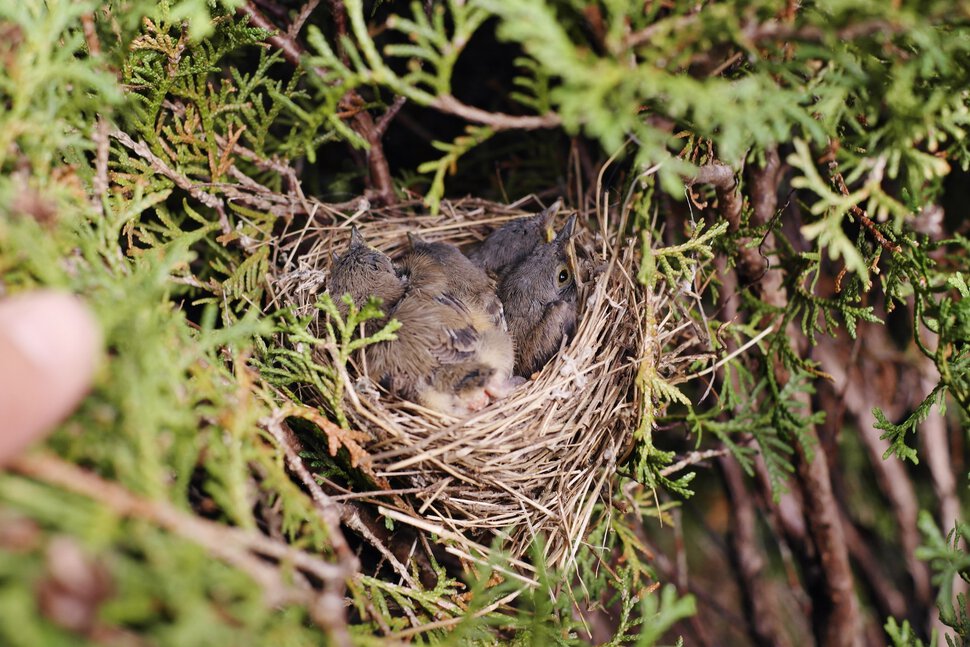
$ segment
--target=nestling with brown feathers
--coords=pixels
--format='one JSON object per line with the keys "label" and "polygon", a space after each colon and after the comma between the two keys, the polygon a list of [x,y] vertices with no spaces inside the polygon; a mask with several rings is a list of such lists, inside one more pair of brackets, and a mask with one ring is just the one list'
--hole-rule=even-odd
{"label": "nestling with brown feathers", "polygon": [[335,255],[328,283],[328,291],[342,315],[346,316],[347,307],[341,298],[344,294],[349,294],[356,307],[361,308],[371,296],[381,299],[384,316],[380,321],[371,320],[367,322],[366,329],[368,335],[383,327],[389,318],[389,313],[403,296],[405,291],[405,281],[399,277],[389,257],[378,250],[368,247],[357,227],[352,227],[350,243],[346,252],[342,255]]}
{"label": "nestling with brown feathers", "polygon": [[468,311],[474,328],[481,341],[477,354],[477,358],[495,371],[486,385],[487,394],[495,398],[505,397],[515,385],[511,380],[514,363],[514,351],[512,339],[508,332],[502,304],[496,295],[496,285],[483,270],[472,263],[455,247],[446,243],[430,243],[408,234],[412,249],[401,261],[401,274],[410,281],[411,286],[420,286],[430,294],[440,294],[461,303]]}
{"label": "nestling with brown feathers", "polygon": [[429,242],[412,233],[407,233],[411,250],[402,261],[402,272],[406,275],[410,273],[409,266],[420,264],[423,268],[438,268],[423,275],[427,281],[441,280],[441,289],[451,293],[466,303],[473,309],[485,313],[492,325],[507,330],[503,306],[497,295],[497,287],[495,281],[490,278],[483,269],[476,265],[455,246],[444,242]]}
{"label": "nestling with brown feathers", "polygon": [[498,396],[508,380],[504,367],[512,365],[513,350],[508,334],[484,323],[488,319],[484,312],[476,312],[448,291],[441,267],[421,257],[405,260],[403,273],[399,273],[385,254],[367,246],[362,236],[354,229],[346,252],[335,260],[328,290],[334,297],[347,292],[359,306],[370,296],[383,298],[386,319],[392,317],[402,322],[396,340],[376,343],[367,347],[366,356],[371,375],[388,390],[437,411],[458,416],[464,415],[488,405],[490,389]]}

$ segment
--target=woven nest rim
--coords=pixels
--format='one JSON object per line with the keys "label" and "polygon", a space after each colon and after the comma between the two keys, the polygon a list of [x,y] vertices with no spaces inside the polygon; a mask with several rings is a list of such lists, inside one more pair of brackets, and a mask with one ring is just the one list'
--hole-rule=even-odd
{"label": "woven nest rim", "polygon": [[[617,234],[625,229],[624,219],[597,205],[595,212],[564,209],[558,219],[577,212],[579,228],[574,238],[579,282],[579,317],[576,335],[537,375],[507,397],[461,420],[426,410],[419,405],[377,392],[376,387],[355,364],[348,372],[344,410],[354,427],[373,436],[367,446],[370,473],[378,482],[398,487],[378,509],[381,514],[453,542],[448,550],[467,560],[490,552],[487,540],[497,534],[506,535],[502,550],[522,572],[532,568],[520,559],[540,534],[544,536],[545,561],[553,566],[569,565],[578,550],[595,508],[627,445],[642,404],[633,383],[641,363],[656,361],[661,341],[651,337],[646,312],[660,313],[669,300],[665,292],[650,293],[637,282],[632,269],[638,266],[639,241]],[[408,214],[406,208],[421,209],[417,202],[393,210],[360,209],[348,218],[311,219],[280,237],[273,283],[275,305],[289,305],[299,312],[311,312],[316,295],[323,292],[332,253],[344,250],[352,224],[358,227],[369,244],[395,257],[405,250],[407,230],[430,240],[444,240],[465,249],[506,221],[535,212],[522,210],[521,203],[506,206],[477,199],[445,201],[438,216]]]}

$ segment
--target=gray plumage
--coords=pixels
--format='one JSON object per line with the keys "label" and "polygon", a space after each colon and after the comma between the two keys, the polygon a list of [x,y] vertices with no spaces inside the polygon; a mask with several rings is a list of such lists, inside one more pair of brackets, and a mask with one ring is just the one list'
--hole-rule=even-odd
{"label": "gray plumage", "polygon": [[499,285],[499,296],[504,305],[507,321],[516,346],[515,374],[528,376],[537,371],[558,351],[563,340],[571,337],[575,332],[577,320],[576,304],[577,300],[576,282],[567,255],[568,244],[574,230],[576,217],[572,216],[552,241],[538,245],[520,262],[505,274]]}
{"label": "gray plumage", "polygon": [[368,334],[384,326],[390,312],[403,296],[405,291],[405,281],[399,277],[390,259],[386,254],[368,246],[357,228],[353,226],[349,245],[344,254],[335,257],[328,282],[327,291],[336,304],[342,315],[346,315],[347,308],[341,297],[348,293],[358,308],[362,307],[370,296],[381,298],[385,319],[368,322]]}
{"label": "gray plumage", "polygon": [[549,207],[537,214],[508,222],[502,227],[494,231],[476,248],[467,254],[470,260],[489,274],[500,278],[513,268],[527,256],[540,244],[547,242],[548,238],[547,233],[563,202],[558,200]]}

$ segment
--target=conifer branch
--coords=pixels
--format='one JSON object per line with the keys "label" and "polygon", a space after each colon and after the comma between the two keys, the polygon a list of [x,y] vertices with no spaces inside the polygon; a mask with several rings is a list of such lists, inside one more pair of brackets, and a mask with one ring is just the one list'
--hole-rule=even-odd
{"label": "conifer branch", "polygon": [[555,128],[561,125],[561,119],[556,113],[549,113],[542,115],[519,116],[486,111],[463,103],[450,94],[438,96],[431,102],[431,106],[444,112],[458,116],[474,123],[490,127],[496,130],[511,130],[515,129],[524,130]]}
{"label": "conifer branch", "polygon": [[10,466],[16,472],[96,501],[120,516],[143,519],[202,546],[212,554],[241,569],[266,586],[272,604],[291,602],[310,603],[313,593],[294,590],[281,579],[281,573],[253,559],[253,555],[261,555],[277,560],[286,561],[329,584],[341,583],[353,573],[345,563],[331,564],[309,554],[255,532],[229,526],[180,511],[165,501],[140,498],[117,484],[50,454],[34,454],[16,459]]}
{"label": "conifer branch", "polygon": [[[339,109],[350,115],[355,130],[368,145],[367,157],[374,200],[381,204],[393,205],[397,201],[390,170],[383,148],[382,136],[383,132],[375,123],[372,115],[363,107],[364,101],[355,90],[351,89],[339,100]],[[282,51],[287,61],[297,67],[302,65],[301,59],[305,52],[289,30],[282,31],[277,27],[250,1],[240,7],[237,11],[249,17],[253,24],[272,33],[267,39],[270,44]],[[313,71],[321,77],[325,76],[324,70],[315,67]]]}
{"label": "conifer branch", "polygon": [[178,187],[184,190],[204,205],[211,208],[217,212],[222,232],[227,235],[232,231],[225,210],[224,202],[218,197],[204,191],[186,177],[170,168],[164,161],[154,154],[144,142],[136,142],[126,133],[117,128],[112,128],[109,132],[110,136],[145,160],[154,170],[170,180]]}

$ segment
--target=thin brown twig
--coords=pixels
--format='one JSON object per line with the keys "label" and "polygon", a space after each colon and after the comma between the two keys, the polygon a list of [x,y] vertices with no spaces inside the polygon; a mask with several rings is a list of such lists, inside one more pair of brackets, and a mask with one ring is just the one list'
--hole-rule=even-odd
{"label": "thin brown twig", "polygon": [[344,44],[344,40],[347,36],[348,32],[347,24],[348,20],[347,11],[345,6],[343,0],[330,0],[331,14],[334,24],[334,28],[336,35],[336,42],[337,52],[341,61],[345,66],[350,62]]}
{"label": "thin brown twig", "polygon": [[[850,210],[860,221],[881,246],[888,251],[899,254],[902,250],[901,246],[888,240],[875,226],[874,222],[862,208],[857,205],[851,205]],[[849,192],[842,175],[838,170],[838,163],[833,159],[829,164],[830,171],[837,187],[843,196],[848,196]]]}
{"label": "thin brown twig", "polygon": [[398,95],[377,122],[376,129],[378,135],[383,136],[386,132],[389,126],[406,102],[407,98],[402,95]]}
{"label": "thin brown twig", "polygon": [[267,593],[275,595],[269,601],[275,604],[287,601],[309,602],[308,594],[295,591],[281,580],[274,583],[266,577],[268,572],[256,565],[262,562],[252,561],[253,554],[263,555],[277,560],[289,562],[325,582],[343,582],[350,573],[343,564],[331,564],[319,558],[258,533],[217,523],[179,510],[166,501],[142,499],[123,487],[51,454],[40,453],[19,457],[9,466],[13,471],[99,502],[120,516],[144,519],[207,549],[210,553],[252,575],[256,580],[274,586]]}
{"label": "thin brown twig", "polygon": [[86,43],[88,47],[88,51],[91,56],[99,56],[101,53],[100,41],[97,35],[94,20],[94,16],[92,12],[87,12],[81,15],[81,20]]}
{"label": "thin brown twig", "polygon": [[347,571],[354,572],[359,569],[359,561],[349,546],[340,528],[341,507],[332,501],[313,478],[299,457],[298,441],[294,433],[280,416],[263,420],[263,425],[271,434],[284,454],[289,470],[296,475],[310,493],[311,498],[328,533],[330,542]]}
{"label": "thin brown twig", "polygon": [[160,158],[154,154],[144,142],[136,142],[126,133],[117,128],[111,128],[108,134],[148,162],[152,169],[168,178],[177,186],[187,192],[204,205],[214,209],[218,213],[221,227],[224,234],[230,234],[231,228],[225,210],[224,203],[221,199],[200,189],[195,183],[172,169]]}
{"label": "thin brown twig", "polygon": [[[787,636],[781,629],[778,602],[767,586],[763,573],[765,566],[764,551],[758,539],[757,512],[740,465],[736,459],[725,452],[718,460],[727,490],[732,512],[731,559],[737,572],[751,638],[759,645],[775,645],[787,647],[790,643]],[[725,258],[718,258],[716,263],[724,284],[718,296],[719,307],[725,320],[732,321],[737,318],[739,301],[736,291],[738,281],[736,272],[727,271]],[[724,340],[726,350],[733,354],[737,351],[737,343],[730,337]],[[722,385],[732,377],[726,371],[718,371],[715,380]],[[798,587],[792,587],[793,592],[798,592]],[[729,417],[728,412],[721,417]]]}
{"label": "thin brown twig", "polygon": [[766,562],[763,549],[759,545],[757,534],[757,517],[752,498],[745,483],[741,467],[733,457],[723,456],[719,461],[733,511],[731,540],[732,556],[739,575],[745,603],[747,619],[752,637],[758,645],[780,647],[788,646],[790,642],[779,626],[777,603],[768,587],[763,574]]}
{"label": "thin brown twig", "polygon": [[303,6],[287,30],[287,35],[292,39],[296,39],[304,24],[311,14],[319,4],[320,0],[308,0]]}

